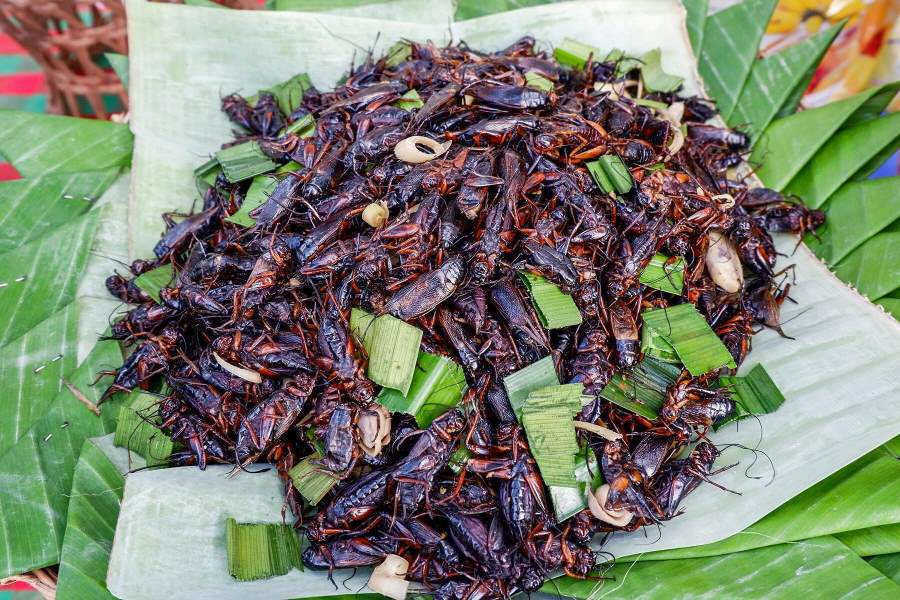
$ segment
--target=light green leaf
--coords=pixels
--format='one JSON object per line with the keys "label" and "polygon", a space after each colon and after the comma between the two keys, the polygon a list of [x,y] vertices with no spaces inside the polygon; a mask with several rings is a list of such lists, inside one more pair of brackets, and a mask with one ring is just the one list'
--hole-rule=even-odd
{"label": "light green leaf", "polygon": [[445,357],[420,351],[414,375],[408,392],[404,395],[395,389],[383,388],[376,400],[392,412],[403,412],[414,415],[420,428],[425,428],[436,418],[459,403],[466,385],[465,375],[461,367],[454,361]]}
{"label": "light green leaf", "polygon": [[545,92],[551,92],[554,88],[554,82],[537,72],[532,70],[533,71],[528,71],[524,74],[526,86],[535,89]]}
{"label": "light green leaf", "polygon": [[826,216],[825,224],[817,230],[816,236],[807,235],[803,241],[821,258],[829,264],[836,264],[875,235],[900,218],[900,177],[894,176],[845,184],[833,195],[825,208]]}
{"label": "light green leaf", "polygon": [[368,355],[367,376],[378,385],[398,390],[404,395],[408,393],[415,371],[423,332],[420,329],[390,315],[374,316],[361,309],[353,308],[351,312],[350,329],[354,336],[362,342]]}
{"label": "light green leaf", "polygon": [[657,253],[651,259],[639,276],[640,283],[649,287],[680,296],[683,288],[684,266],[684,259],[680,257],[671,258],[663,254]]}
{"label": "light green leaf", "polygon": [[709,10],[709,0],[682,0],[687,13],[686,20],[686,26],[693,51],[696,56],[700,57],[703,44],[704,31],[707,19],[707,15]]}
{"label": "light green leaf", "polygon": [[323,457],[317,452],[307,456],[290,469],[288,473],[297,491],[312,505],[317,505],[338,481],[337,477],[331,475],[323,470],[317,468],[315,463]]}
{"label": "light green leaf", "polygon": [[863,122],[855,126],[843,129],[826,142],[810,161],[791,181],[784,189],[802,198],[807,205],[813,208],[822,207],[839,187],[874,156],[900,138],[900,112]]}
{"label": "light green leaf", "polygon": [[620,561],[604,574],[604,580],[600,582],[563,577],[544,585],[542,591],[582,599],[591,598],[641,600],[687,600],[697,598],[765,598],[769,600],[792,600],[805,597],[822,597],[864,600],[875,598],[896,598],[900,592],[900,587],[831,536],[715,557],[650,562]]}
{"label": "light green leaf", "polygon": [[144,466],[141,460],[130,463],[126,451],[112,446],[110,436],[85,441],[78,458],[74,473],[65,532],[61,551],[57,595],[58,600],[75,600],[87,598],[99,600],[114,600],[105,585],[108,563],[125,482],[122,469],[127,469],[129,464],[136,468]]}
{"label": "light green leaf", "polygon": [[850,181],[858,181],[867,179],[889,160],[900,146],[900,135],[892,141],[886,144],[879,152],[874,155],[849,178]]}
{"label": "light green leaf", "polygon": [[583,43],[571,38],[565,38],[559,45],[554,48],[554,56],[560,64],[572,67],[576,69],[583,69],[589,59],[593,61],[597,61],[601,60],[602,53],[596,47]]}
{"label": "light green leaf", "polygon": [[229,573],[239,581],[250,581],[284,575],[293,568],[303,570],[299,537],[297,532],[290,525],[278,523],[238,523],[234,518],[228,518],[225,525]]}
{"label": "light green leaf", "polygon": [[22,335],[73,300],[86,265],[97,228],[99,213],[91,210],[85,215],[30,242],[0,255],[0,315],[4,315],[0,327],[0,347]]}
{"label": "light green leaf", "polygon": [[881,572],[900,586],[900,553],[876,556],[868,559],[868,564]]}
{"label": "light green leaf", "polygon": [[839,278],[853,286],[861,293],[874,300],[889,294],[900,287],[900,232],[884,232],[876,235],[852,252],[834,267],[834,272]]}
{"label": "light green leaf", "polygon": [[884,297],[876,300],[876,304],[880,305],[897,320],[900,320],[900,298]]}
{"label": "light green leaf", "polygon": [[474,18],[532,6],[564,1],[565,0],[457,0],[455,19],[461,20]]}
{"label": "light green leaf", "polygon": [[785,401],[784,396],[766,371],[760,362],[743,376],[722,376],[719,380],[720,386],[729,388],[736,407],[732,415],[716,427],[721,427],[728,423],[753,415],[765,414],[775,412]]}
{"label": "light green leaf", "polygon": [[587,507],[587,493],[594,490],[602,484],[602,476],[594,452],[589,446],[584,446],[576,455],[574,471],[576,483],[576,487],[549,486],[549,491],[557,520],[561,522],[571,517]]}
{"label": "light green leaf", "polygon": [[676,381],[682,370],[681,365],[671,363],[645,356],[643,360],[628,373],[620,372],[615,374],[601,392],[601,397],[608,401],[634,413],[649,419],[656,419],[664,401],[667,389]]}
{"label": "light green leaf", "polygon": [[560,384],[552,356],[547,356],[503,378],[503,384],[510,402],[515,414],[519,415],[525,403],[528,396],[532,391],[554,385]]}
{"label": "light green leaf", "polygon": [[142,274],[134,279],[134,284],[152,298],[156,303],[161,303],[160,291],[172,283],[174,275],[174,267],[170,262],[150,270]]}
{"label": "light green leaf", "polygon": [[706,89],[715,101],[723,118],[728,121],[754,64],[762,37],[777,0],[745,0],[740,3],[710,15],[706,20],[698,67]]}
{"label": "light green leaf", "polygon": [[128,56],[122,54],[107,52],[104,56],[120,79],[127,92],[129,80],[129,65]]}
{"label": "light green leaf", "polygon": [[0,252],[6,252],[68,223],[84,214],[117,177],[118,168],[99,171],[50,174],[38,177],[0,182],[0,248]]}
{"label": "light green leaf", "polygon": [[532,301],[541,324],[547,329],[556,329],[579,325],[583,320],[581,313],[571,296],[563,292],[559,287],[542,276],[532,274],[523,271],[519,274],[529,291]]}
{"label": "light green leaf", "polygon": [[880,98],[885,86],[881,88],[873,88],[856,95],[812,109],[799,112],[772,122],[756,142],[751,155],[751,162],[760,165],[757,174],[766,186],[781,191],[831,137],[868,102],[874,98]]}
{"label": "light green leaf", "polygon": [[130,164],[133,138],[128,126],[107,121],[4,110],[0,110],[0,152],[24,177],[36,177],[52,172],[79,172],[121,167]]}
{"label": "light green leaf", "polygon": [[286,10],[312,12],[327,12],[331,14],[369,18],[388,19],[400,22],[417,23],[440,23],[445,24],[452,19],[454,7],[450,0],[274,0],[274,10]]}
{"label": "light green leaf", "polygon": [[[900,522],[834,534],[840,541],[849,547],[860,556],[872,556],[882,554],[900,553]],[[892,484],[891,488],[898,487]]]}
{"label": "light green leaf", "polygon": [[301,105],[305,92],[312,87],[312,83],[309,77],[306,73],[300,73],[268,89],[275,97],[281,111],[284,115],[289,117]]}
{"label": "light green leaf", "polygon": [[641,58],[641,78],[647,90],[653,92],[672,92],[679,88],[684,81],[683,77],[670,74],[664,71],[661,62],[662,58],[660,49],[656,48],[644,54]]}
{"label": "light green leaf", "polygon": [[226,179],[230,182],[239,182],[276,169],[278,165],[263,153],[257,141],[252,140],[219,150],[215,155],[224,172]]}
{"label": "light green leaf", "polygon": [[[0,578],[57,563],[64,530],[73,474],[78,453],[86,438],[113,432],[120,400],[110,400],[102,405],[99,418],[67,388],[61,390],[29,432],[0,458],[0,480],[7,483],[0,493]],[[110,379],[105,377],[94,385],[98,372],[121,365],[122,356],[117,341],[100,341],[83,363],[67,379],[88,402],[96,404]]]}
{"label": "light green leaf", "polygon": [[394,105],[405,110],[410,111],[420,108],[425,105],[418,93],[415,89],[411,89],[402,95],[398,100],[394,102]]}
{"label": "light green leaf", "polygon": [[245,195],[244,200],[238,211],[226,218],[225,220],[245,227],[252,227],[255,223],[255,219],[250,216],[249,213],[263,204],[274,191],[278,183],[277,179],[268,175],[259,175],[254,177]]}
{"label": "light green leaf", "polygon": [[686,368],[692,375],[699,376],[723,366],[735,367],[734,360],[730,353],[703,317],[692,304],[687,303],[671,307],[644,311],[641,315],[643,322],[643,327],[650,328],[660,335],[671,345]]}
{"label": "light green leaf", "polygon": [[865,100],[846,120],[842,125],[842,128],[848,128],[879,117],[885,110],[900,91],[900,81],[884,84],[884,85],[867,90],[867,96]]}
{"label": "light green leaf", "polygon": [[721,541],[704,545],[643,554],[642,560],[663,560],[724,555],[760,547],[851,531],[900,522],[900,505],[893,501],[900,493],[900,464],[887,444],[874,450],[801,493],[743,531]]}
{"label": "light green leaf", "polygon": [[734,127],[742,127],[753,138],[763,131],[790,97],[793,89],[806,83],[837,34],[842,30],[843,23],[819,32],[803,41],[755,62],[734,110],[728,119],[728,124]]}
{"label": "light green leaf", "polygon": [[144,458],[148,466],[155,466],[167,464],[174,447],[174,443],[170,436],[162,432],[158,427],[161,421],[158,408],[160,400],[156,396],[136,390],[129,397],[125,406],[121,408],[114,438],[115,446],[125,448],[130,451],[128,456],[137,455]]}

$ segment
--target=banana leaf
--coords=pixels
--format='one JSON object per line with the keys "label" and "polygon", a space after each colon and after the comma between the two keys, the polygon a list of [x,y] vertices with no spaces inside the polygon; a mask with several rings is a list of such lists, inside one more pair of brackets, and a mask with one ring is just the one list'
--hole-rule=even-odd
{"label": "banana leaf", "polygon": [[567,578],[557,579],[541,588],[544,593],[583,599],[591,598],[639,600],[689,600],[697,598],[757,598],[793,600],[801,597],[866,599],[877,598],[896,598],[900,593],[900,587],[833,537],[828,536],[715,557],[651,562],[621,561],[604,573],[605,580],[600,582]]}
{"label": "banana leaf", "polygon": [[52,172],[78,172],[127,166],[130,161],[133,136],[126,125],[100,120],[92,120],[0,109],[0,152],[24,177],[36,177]]}
{"label": "banana leaf", "polygon": [[56,598],[60,600],[101,599],[115,600],[106,588],[105,580],[120,504],[125,482],[124,473],[130,468],[140,468],[144,465],[139,458],[129,457],[126,450],[113,446],[111,436],[86,440],[82,446],[74,473],[66,526],[61,553]]}
{"label": "banana leaf", "polygon": [[[666,525],[654,549],[703,544],[735,534],[796,495],[893,436],[899,407],[887,400],[896,389],[894,374],[900,366],[900,333],[892,319],[840,284],[802,245],[786,262],[795,263],[798,280],[791,293],[799,305],[785,304],[782,317],[797,340],[789,343],[768,330],[755,338],[748,369],[756,356],[765,356],[767,367],[788,400],[778,412],[760,417],[765,429],[764,447],[778,466],[778,484],[766,487],[764,480],[745,479],[743,472],[753,459],[749,453],[737,457],[742,464],[722,474],[718,482],[744,495],[729,495],[704,485],[686,501],[687,512]],[[320,89],[329,89],[357,50],[343,39],[309,42],[320,31],[336,31],[377,52],[410,33],[410,27],[391,22],[360,21],[322,14],[252,12],[204,11],[185,7],[132,1],[128,4],[133,73],[133,127],[137,133],[131,219],[137,249],[148,253],[159,227],[157,214],[180,200],[188,202],[193,193],[192,169],[229,136],[230,126],[219,111],[219,91],[261,88],[305,70]],[[673,36],[682,8],[673,2],[569,2],[440,26],[416,25],[416,38],[445,43],[449,35],[467,40],[473,48],[503,48],[526,32],[554,44],[567,36],[603,48],[618,47],[636,55],[661,44],[665,71],[684,76],[687,93],[699,90],[686,37]],[[713,440],[756,445],[759,432],[750,427],[728,426],[715,433]],[[641,535],[614,536],[606,548],[619,556],[649,549]],[[789,236],[778,236],[777,244],[782,253],[791,254],[797,241]],[[132,572],[121,577],[147,587],[156,581]],[[194,78],[185,63],[204,71],[204,78]],[[168,574],[177,580],[195,573],[176,570]],[[179,99],[188,95],[195,100],[186,106]],[[881,359],[869,360],[875,347]],[[298,57],[286,65],[285,56]],[[709,520],[710,513],[725,517]]]}
{"label": "banana leaf", "polygon": [[900,218],[900,176],[846,183],[832,196],[825,209],[826,219],[824,226],[817,230],[816,235],[807,235],[804,241],[817,255],[829,264],[836,264],[894,222]]}
{"label": "banana leaf", "polygon": [[885,311],[892,315],[895,319],[900,320],[900,298],[884,297],[874,301],[879,305],[883,307]]}
{"label": "banana leaf", "polygon": [[[469,19],[501,13],[507,11],[536,6],[550,3],[566,1],[564,0],[456,0],[456,8],[455,19],[459,21]],[[381,15],[375,15],[381,18],[385,18]]]}
{"label": "banana leaf", "polygon": [[900,287],[900,232],[891,231],[877,234],[851,253],[834,267],[835,274],[872,300],[876,300],[889,294]]}
{"label": "banana leaf", "polygon": [[[78,453],[86,438],[114,432],[120,400],[112,399],[102,405],[100,417],[93,412],[68,389],[64,387],[46,409],[43,415],[19,441],[0,458],[0,480],[5,482],[4,493],[0,494],[0,578],[58,563],[60,545],[63,538],[72,479]],[[92,386],[98,372],[118,365],[121,361],[121,353],[115,341],[98,342],[88,357],[68,378],[73,388],[94,405],[110,379],[105,377]]]}
{"label": "banana leaf", "polygon": [[685,23],[692,48],[695,55],[700,57],[703,43],[704,31],[709,10],[709,0],[682,0],[686,11],[686,19]]}
{"label": "banana leaf", "polygon": [[831,195],[860,168],[867,164],[872,157],[880,154],[882,150],[890,147],[896,150],[895,141],[900,140],[900,112],[864,122],[842,130],[832,137],[788,184],[784,190],[799,196],[810,208],[819,208],[826,204]]}
{"label": "banana leaf", "polygon": [[326,12],[330,14],[359,17],[385,19],[415,23],[447,23],[453,18],[454,6],[450,0],[274,0],[274,10],[293,11]]}
{"label": "banana leaf", "polygon": [[886,576],[895,582],[900,586],[900,553],[895,553],[886,555],[876,556],[868,560],[869,564],[881,572]]}
{"label": "banana leaf", "polygon": [[118,168],[99,171],[88,171],[81,173],[68,173],[50,174],[32,178],[0,182],[0,206],[3,214],[0,218],[0,252],[6,252],[34,239],[40,237],[86,213],[93,203],[116,179]]}
{"label": "banana leaf", "polygon": [[759,46],[767,24],[778,0],[745,0],[740,3],[724,9],[706,18],[698,68],[708,92],[715,100],[723,119],[729,121],[756,59]]}
{"label": "banana leaf", "polygon": [[[854,533],[900,522],[900,505],[891,500],[900,496],[900,463],[896,459],[896,444],[900,442],[900,437],[880,447],[816,484],[746,529],[728,538],[712,544],[641,554],[640,560],[668,560],[721,555],[827,535],[836,535],[840,538],[845,532]],[[759,458],[763,467],[758,464],[752,475],[771,480],[773,474],[763,456]],[[726,455],[721,460],[725,465],[731,457],[731,451],[726,451]],[[777,476],[777,464],[774,468]]]}
{"label": "banana leaf", "polygon": [[756,61],[732,113],[727,120],[730,126],[742,127],[753,139],[764,130],[785,103],[789,101],[793,90],[807,82],[809,77],[843,26],[842,23],[822,31],[799,43],[793,45],[777,53]]}
{"label": "banana leaf", "polygon": [[756,142],[751,155],[751,163],[760,165],[756,173],[766,186],[781,191],[791,180],[839,129],[863,122],[882,101],[881,110],[896,92],[900,84],[889,84],[878,88],[872,88],[853,96],[812,109],[799,112],[772,122]]}
{"label": "banana leaf", "polygon": [[835,535],[839,540],[859,555],[865,557],[886,554],[900,553],[900,521],[890,524],[845,532]]}

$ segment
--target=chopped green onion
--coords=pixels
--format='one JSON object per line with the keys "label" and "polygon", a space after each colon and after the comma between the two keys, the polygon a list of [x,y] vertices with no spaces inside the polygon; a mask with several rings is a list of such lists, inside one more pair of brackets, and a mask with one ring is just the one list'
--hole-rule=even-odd
{"label": "chopped green onion", "polygon": [[565,38],[561,44],[554,49],[554,56],[560,64],[572,67],[576,69],[583,69],[589,60],[597,61],[601,51],[594,47],[577,41],[570,38]]}
{"label": "chopped green onion", "polygon": [[677,380],[681,372],[681,366],[664,362],[645,356],[643,360],[628,373],[616,373],[601,392],[601,397],[608,401],[634,413],[649,419],[656,419],[665,399],[668,388]]}
{"label": "chopped green onion", "polygon": [[282,113],[286,116],[290,116],[301,105],[305,92],[313,87],[309,76],[305,73],[300,73],[281,83],[267,89],[276,99]]}
{"label": "chopped green onion", "polygon": [[385,66],[389,68],[395,67],[411,58],[412,50],[411,44],[408,42],[398,41],[389,48],[385,54]]}
{"label": "chopped green onion", "polygon": [[633,182],[630,172],[622,160],[617,155],[611,154],[602,156],[597,160],[586,163],[586,166],[597,184],[605,193],[610,194],[617,192],[622,195],[631,189]]}
{"label": "chopped green onion", "polygon": [[648,99],[644,98],[636,98],[632,100],[636,104],[647,107],[657,109],[663,111],[668,109],[668,105],[662,102]]}
{"label": "chopped green onion", "polygon": [[785,402],[785,398],[765,369],[762,364],[757,364],[744,376],[723,376],[719,378],[719,386],[730,388],[736,407],[735,412],[726,420],[718,425],[717,428],[727,423],[741,419],[752,415],[773,413]]}
{"label": "chopped green onion", "polygon": [[317,505],[333,487],[338,482],[337,478],[317,468],[313,462],[322,459],[322,454],[318,451],[305,457],[287,472],[294,486],[304,499],[311,505]]}
{"label": "chopped green onion", "polygon": [[542,388],[560,384],[552,356],[548,356],[505,377],[503,381],[510,403],[516,415],[519,415],[530,392]]}
{"label": "chopped green onion", "polygon": [[536,71],[532,70],[526,72],[524,76],[526,84],[526,86],[541,91],[549,93],[554,89],[554,83]]}
{"label": "chopped green onion", "polygon": [[575,461],[574,474],[577,485],[573,487],[550,486],[549,491],[558,523],[564,521],[587,507],[586,494],[603,484],[602,476],[594,452],[589,446],[585,445],[578,451]]}
{"label": "chopped green onion", "polygon": [[539,319],[544,327],[548,329],[558,329],[581,324],[583,319],[580,311],[571,296],[561,291],[559,287],[544,277],[526,272],[520,272],[520,276],[528,289]]}
{"label": "chopped green onion", "polygon": [[158,412],[159,401],[156,397],[146,393],[137,392],[131,395],[135,397],[127,406],[123,406],[118,415],[118,421],[114,437],[114,445],[128,449],[145,458],[148,466],[166,465],[173,450],[174,444],[171,438],[158,428],[161,421]]}
{"label": "chopped green onion", "polygon": [[574,427],[573,416],[581,407],[580,401],[583,390],[582,384],[569,384],[536,389],[529,394],[521,414],[521,421],[529,441],[529,446],[537,464],[545,484],[549,486],[576,487],[577,483],[574,475],[575,467],[575,455],[579,449]]}
{"label": "chopped green onion", "polygon": [[643,64],[641,68],[641,76],[646,90],[653,92],[673,92],[682,85],[684,78],[666,73],[662,68],[661,59],[661,50],[658,48],[646,52],[641,58]]}
{"label": "chopped green onion", "polygon": [[172,281],[174,277],[174,268],[171,263],[167,263],[142,274],[134,279],[134,284],[152,298],[155,302],[160,303],[161,299],[159,293],[161,289],[168,286]]}
{"label": "chopped green onion", "polygon": [[418,426],[425,429],[433,420],[458,404],[466,386],[465,376],[461,367],[455,362],[443,356],[423,352],[419,352],[417,363],[409,390],[405,395],[394,389],[383,388],[377,397],[377,401],[392,412],[403,412],[415,416]]}
{"label": "chopped green onion", "polygon": [[229,574],[238,581],[249,581],[269,578],[286,574],[293,568],[303,571],[300,539],[296,531],[288,525],[277,523],[238,523],[233,517],[226,520],[226,540]]}
{"label": "chopped green onion", "polygon": [[315,132],[316,123],[314,117],[310,114],[306,114],[284,128],[283,134],[293,134],[303,138],[311,137]]}
{"label": "chopped green onion", "polygon": [[642,313],[644,327],[652,329],[666,340],[672,346],[687,370],[695,377],[724,366],[735,368],[735,361],[728,350],[693,304],[687,303],[672,307],[650,310]]}
{"label": "chopped green onion", "polygon": [[419,350],[423,333],[420,329],[390,315],[383,315],[377,318],[363,310],[355,308],[351,310],[350,328],[353,335],[362,342],[368,355],[367,377],[377,384],[400,391],[404,396],[408,393],[415,372]]}
{"label": "chopped green onion", "polygon": [[394,106],[401,108],[407,111],[411,111],[422,107],[424,103],[418,93],[415,89],[410,89],[405,93],[396,101],[394,102]]}
{"label": "chopped green onion", "polygon": [[216,153],[216,157],[223,170],[228,181],[232,183],[242,181],[273,170],[279,166],[263,153],[257,141],[251,140],[221,150]]}
{"label": "chopped green onion", "polygon": [[251,227],[256,223],[255,219],[248,214],[266,202],[268,198],[274,191],[278,184],[278,180],[268,175],[258,175],[252,180],[251,184],[246,193],[242,204],[236,212],[225,219],[227,221],[245,227]]}
{"label": "chopped green onion", "polygon": [[684,271],[684,259],[676,256],[674,260],[658,252],[650,261],[639,276],[640,283],[652,288],[665,292],[677,295],[682,294]]}

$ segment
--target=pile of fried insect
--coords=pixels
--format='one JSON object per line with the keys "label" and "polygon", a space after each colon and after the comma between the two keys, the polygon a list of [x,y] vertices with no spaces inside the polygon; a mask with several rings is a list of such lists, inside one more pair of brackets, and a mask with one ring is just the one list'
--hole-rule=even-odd
{"label": "pile of fried insect", "polygon": [[[155,249],[156,259],[133,263],[131,278],[109,277],[111,293],[135,306],[113,328],[112,335],[132,350],[107,393],[141,388],[161,392],[157,416],[162,429],[186,448],[171,457],[172,465],[269,462],[278,466],[298,527],[311,541],[302,558],[308,567],[331,569],[382,564],[389,556],[393,575],[441,598],[501,598],[538,589],[554,572],[587,577],[599,559],[589,544],[601,532],[635,529],[676,517],[683,498],[708,478],[719,452],[703,436],[735,409],[727,389],[712,386],[727,367],[695,378],[684,370],[668,390],[657,419],[642,417],[599,396],[614,374],[628,371],[641,361],[641,313],[650,309],[693,303],[740,365],[756,328],[777,327],[784,293],[776,283],[771,231],[805,233],[822,223],[823,216],[770,190],[752,188],[734,172],[749,144],[746,134],[707,123],[716,109],[707,99],[644,90],[639,68],[622,69],[622,59],[588,59],[582,68],[566,68],[525,38],[500,52],[482,54],[463,45],[406,44],[407,56],[366,59],[331,93],[307,88],[297,109],[286,115],[273,95],[227,96],[222,104],[238,135],[226,147],[252,140],[277,168],[289,164],[247,227],[225,220],[240,209],[251,182],[218,175],[193,213],[170,225]],[[503,379],[549,355],[560,382],[584,385],[577,440],[592,453],[604,484],[589,495],[587,508],[558,521],[526,434],[508,398]],[[450,358],[461,366],[467,386],[458,404],[419,428],[413,414],[391,413],[378,404],[380,387],[367,378],[367,351],[348,326],[352,307],[397,318],[422,330],[421,350]],[[549,331],[540,322],[521,273],[539,274],[573,299],[582,323]],[[335,482],[317,505],[303,501],[288,474],[291,467],[318,450],[315,469]],[[682,293],[664,292],[639,281],[644,268],[658,254],[683,261]],[[622,192],[599,185],[587,165],[606,155],[622,162],[630,189]],[[174,277],[155,302],[132,278],[166,264],[174,267]],[[420,101],[412,108],[397,103],[413,90]],[[291,125],[304,119],[315,127],[302,136]],[[463,447],[465,458],[454,470],[449,460]]]}

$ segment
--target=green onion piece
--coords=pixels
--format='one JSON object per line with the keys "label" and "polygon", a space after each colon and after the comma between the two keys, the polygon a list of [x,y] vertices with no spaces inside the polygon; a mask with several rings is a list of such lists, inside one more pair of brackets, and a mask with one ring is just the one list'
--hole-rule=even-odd
{"label": "green onion piece", "polygon": [[403,412],[415,416],[417,424],[424,429],[436,418],[459,403],[466,385],[465,375],[459,364],[445,357],[420,351],[409,390],[405,395],[394,389],[383,388],[377,397],[377,401],[392,412]]}
{"label": "green onion piece", "polygon": [[526,72],[524,76],[527,88],[528,87],[549,93],[554,89],[554,83],[536,71],[532,70]]}
{"label": "green onion piece", "polygon": [[672,307],[650,310],[642,313],[644,327],[651,328],[669,342],[688,371],[695,377],[724,366],[735,368],[735,361],[728,350],[693,304],[687,303]]}
{"label": "green onion piece", "polygon": [[562,292],[558,286],[544,277],[526,272],[520,272],[520,276],[528,289],[539,319],[544,327],[548,329],[558,329],[581,324],[583,319],[579,309],[570,295]]}
{"label": "green onion piece", "polygon": [[232,183],[242,181],[273,170],[279,166],[265,155],[256,141],[248,141],[218,151],[215,156],[221,166],[228,181]]}
{"label": "green onion piece", "polygon": [[583,69],[589,60],[597,60],[600,55],[600,51],[594,47],[577,41],[570,38],[565,38],[561,44],[554,49],[554,56],[560,64],[572,67],[576,69]]}
{"label": "green onion piece", "polygon": [[396,101],[394,102],[394,106],[401,108],[407,111],[411,111],[422,107],[424,103],[418,93],[415,89],[410,89],[405,93]]}
{"label": "green onion piece", "polygon": [[664,401],[668,389],[678,378],[681,372],[681,366],[664,362],[645,356],[643,360],[628,373],[616,373],[601,392],[601,397],[608,401],[634,413],[649,419],[656,419]]}
{"label": "green onion piece", "polygon": [[448,466],[454,473],[458,474],[465,468],[468,461],[472,456],[472,454],[465,445],[461,445],[450,457],[448,462]]}
{"label": "green onion piece", "polygon": [[594,453],[589,446],[584,446],[578,451],[575,461],[574,475],[577,483],[575,487],[550,486],[549,491],[555,514],[558,522],[562,522],[588,507],[586,499],[586,494],[600,486],[603,482],[601,473]]}
{"label": "green onion piece", "polygon": [[374,382],[385,387],[398,390],[404,395],[408,393],[415,372],[419,350],[423,333],[420,329],[390,315],[383,315],[377,318],[363,310],[355,308],[351,310],[350,329],[354,336],[362,342],[368,355],[367,376]]}
{"label": "green onion piece", "polygon": [[560,384],[552,357],[548,356],[505,377],[503,381],[510,403],[516,415],[519,415],[530,392],[542,388]]}
{"label": "green onion piece", "polygon": [[274,191],[278,184],[278,180],[268,175],[260,175],[253,178],[252,182],[245,195],[244,201],[237,212],[225,218],[226,221],[245,227],[251,227],[256,223],[255,219],[248,214],[266,202],[268,198]]}
{"label": "green onion piece", "polygon": [[683,257],[676,257],[674,261],[669,257],[658,252],[650,261],[639,276],[640,283],[652,288],[665,292],[677,295],[681,295],[683,287],[684,267],[685,263]]}
{"label": "green onion piece", "polygon": [[114,444],[119,447],[127,448],[145,458],[148,466],[166,465],[174,448],[174,443],[170,437],[158,428],[161,421],[158,412],[159,399],[149,394],[139,392],[131,394],[134,398],[127,406],[123,406],[119,413],[117,425],[114,437]]}
{"label": "green onion piece", "polygon": [[317,505],[333,487],[338,482],[337,478],[317,468],[313,461],[321,460],[322,455],[319,451],[305,457],[287,472],[294,486],[304,499],[311,505]]}
{"label": "green onion piece", "polygon": [[194,170],[194,175],[203,191],[207,188],[213,186],[218,175],[222,170],[220,165],[217,159],[214,156]]}
{"label": "green onion piece", "polygon": [[233,517],[226,520],[226,539],[229,574],[238,581],[249,581],[269,578],[287,573],[293,568],[303,571],[301,555],[301,543],[296,531],[288,525],[277,523],[238,523]]}
{"label": "green onion piece", "polygon": [[605,193],[610,194],[616,193],[623,194],[627,192],[631,189],[633,182],[630,172],[627,167],[617,155],[610,154],[602,156],[597,160],[586,163],[586,166],[597,184]]}
{"label": "green onion piece", "polygon": [[665,164],[662,162],[658,162],[645,167],[643,168],[647,171],[653,172],[658,171],[665,169]]}
{"label": "green onion piece", "polygon": [[411,44],[408,42],[398,41],[389,48],[385,54],[385,66],[389,68],[395,67],[411,58],[412,50]]}
{"label": "green onion piece", "polygon": [[762,364],[757,364],[744,376],[723,376],[719,378],[719,386],[730,388],[732,393],[732,398],[735,402],[736,410],[730,417],[718,425],[717,428],[729,422],[736,421],[752,415],[773,413],[785,402],[785,398],[765,369]]}
{"label": "green onion piece", "polygon": [[303,138],[311,137],[315,132],[316,123],[314,117],[310,114],[306,114],[300,118],[285,127],[282,133],[285,134],[293,134]]}
{"label": "green onion piece", "polygon": [[570,384],[543,388],[533,391],[529,394],[521,414],[521,420],[529,441],[529,445],[546,486],[577,487],[577,482],[574,475],[575,465],[575,455],[579,449],[572,416],[581,406],[580,401],[583,388],[582,384]]}
{"label": "green onion piece", "polygon": [[644,98],[636,98],[632,100],[636,104],[655,109],[662,110],[668,110],[668,105],[662,102]]}
{"label": "green onion piece", "polygon": [[646,52],[641,58],[643,64],[641,68],[641,76],[646,90],[653,92],[671,92],[676,90],[682,85],[684,78],[666,73],[662,68],[661,59],[661,50],[657,48]]}
{"label": "green onion piece", "polygon": [[289,79],[266,90],[272,94],[276,99],[281,112],[286,116],[290,116],[295,110],[300,107],[305,92],[313,87],[309,76],[305,73],[300,73]]}
{"label": "green onion piece", "polygon": [[644,327],[641,331],[641,352],[645,355],[664,362],[682,364],[674,349],[665,338],[656,331],[652,329]]}
{"label": "green onion piece", "polygon": [[161,300],[159,293],[161,289],[168,286],[172,281],[174,277],[174,268],[171,263],[167,263],[144,273],[134,279],[135,285],[143,291],[159,304]]}

